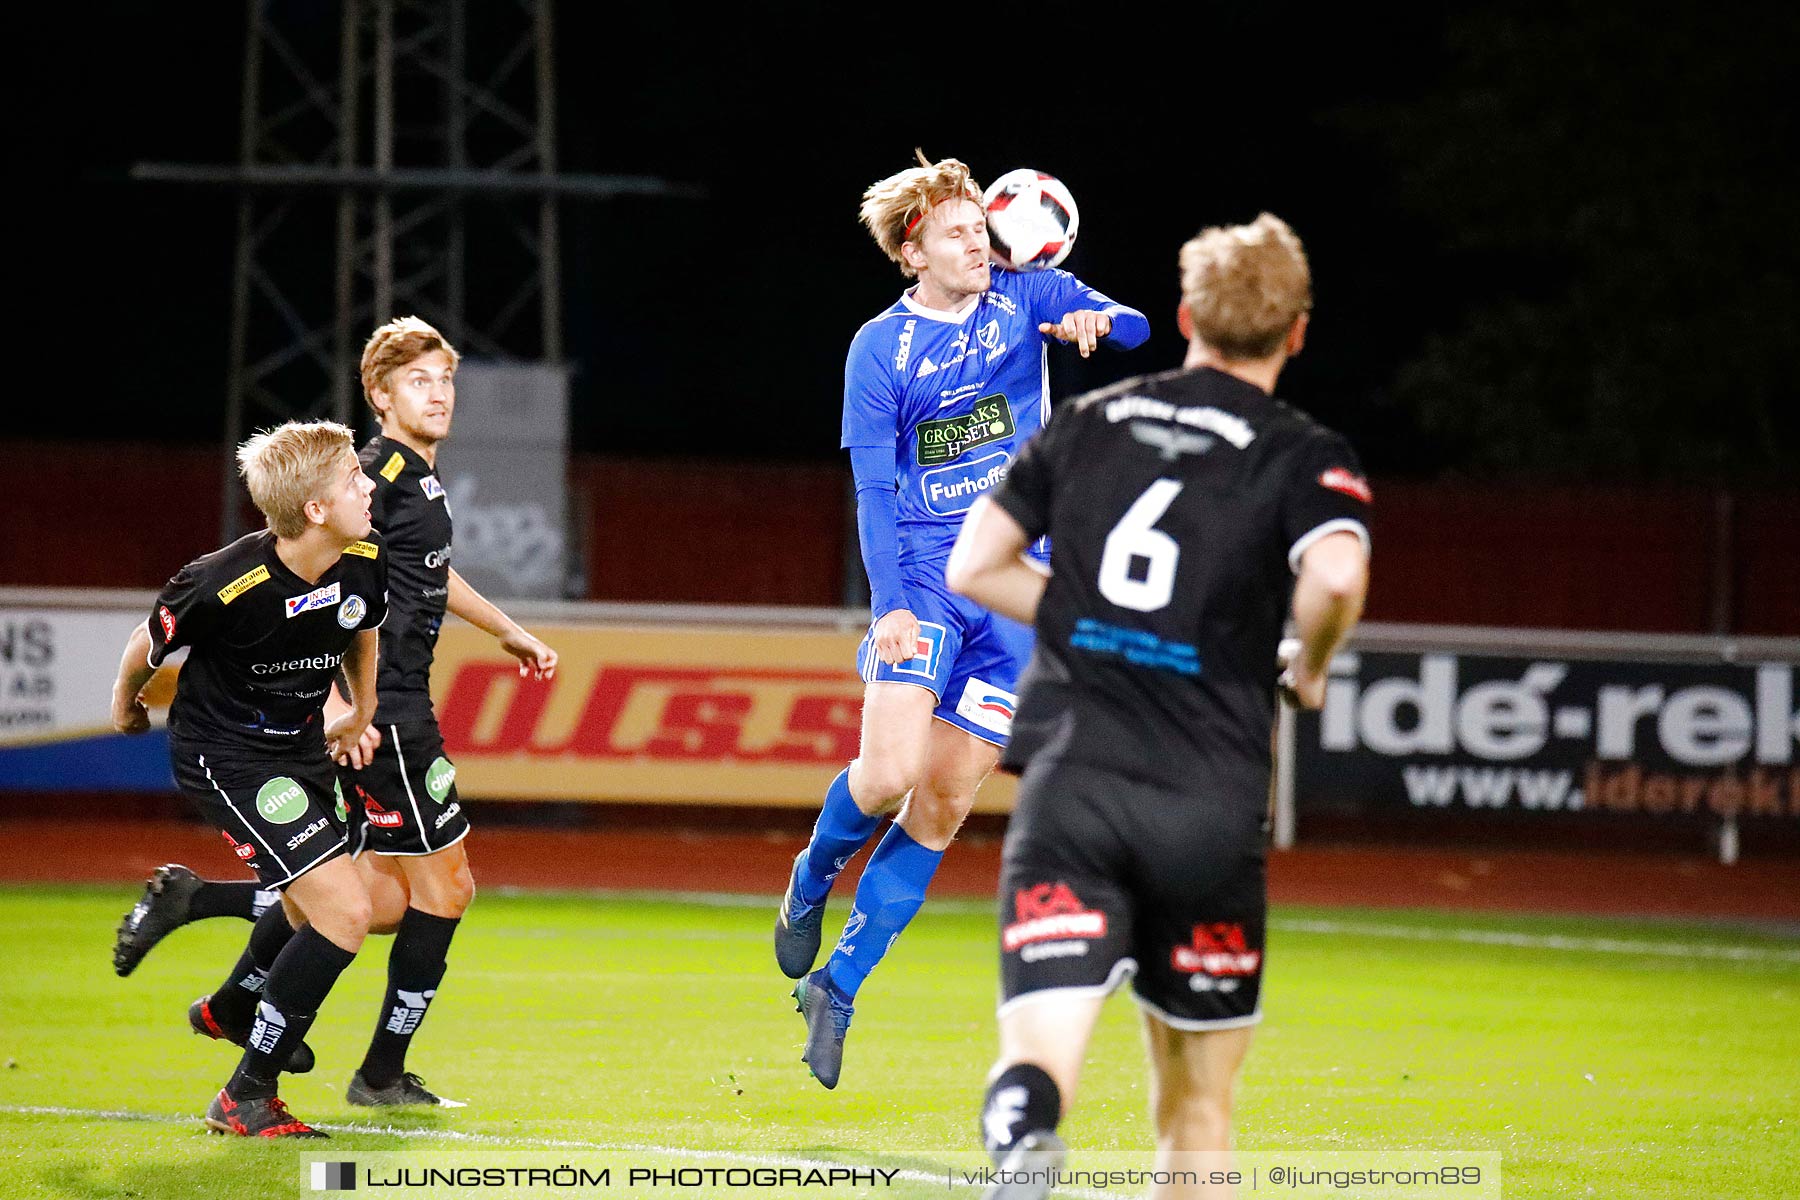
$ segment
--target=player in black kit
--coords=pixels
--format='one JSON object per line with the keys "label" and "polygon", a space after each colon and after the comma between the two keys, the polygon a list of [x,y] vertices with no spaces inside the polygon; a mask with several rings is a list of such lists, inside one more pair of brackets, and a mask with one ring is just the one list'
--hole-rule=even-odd
{"label": "player in black kit", "polygon": [[[463,841],[469,830],[432,706],[428,680],[445,608],[496,637],[520,663],[521,674],[552,677],[557,654],[475,591],[452,567],[452,520],[448,496],[435,471],[438,446],[449,434],[455,403],[454,374],[460,356],[438,331],[420,319],[407,316],[376,329],[365,346],[361,366],[363,388],[383,430],[360,451],[362,470],[375,488],[370,509],[389,551],[391,616],[381,635],[377,717],[360,740],[339,756],[339,783],[349,803],[350,845],[373,901],[372,933],[393,932],[387,995],[366,1057],[349,1084],[347,1100],[354,1105],[458,1105],[431,1092],[404,1064],[407,1051],[445,972],[449,945],[475,889]],[[120,929],[114,963],[125,975],[161,937],[181,924],[212,915],[252,916],[255,894],[248,884],[201,880],[183,866],[161,867]],[[251,949],[219,990],[197,1002],[191,1022],[203,1033],[211,1006],[259,982],[253,959],[280,948],[286,925],[264,915],[251,936]],[[326,701],[327,718],[348,710],[349,703],[335,694]],[[310,1051],[289,1064],[296,1071],[310,1067]]]}
{"label": "player in black kit", "polygon": [[[1279,372],[1304,341],[1311,301],[1309,268],[1297,237],[1267,213],[1248,226],[1209,229],[1183,247],[1181,328],[1190,345],[1183,369],[1129,381],[1075,400],[1023,452],[1003,485],[971,510],[947,569],[949,587],[1038,631],[1002,767],[1024,775],[1004,848],[1001,887],[1001,1046],[982,1113],[983,1140],[1003,1168],[1033,1167],[989,1194],[1042,1197],[1064,1151],[1055,1133],[1105,996],[1132,975],[1150,1052],[1158,1169],[1170,1169],[1181,1151],[1229,1150],[1232,1087],[1260,1014],[1266,904],[1264,844],[1277,687],[1297,704],[1321,706],[1329,660],[1359,617],[1367,581],[1369,491],[1347,441],[1271,396]],[[1026,545],[1048,533],[1054,550],[1049,579],[1020,561]],[[1277,666],[1283,622],[1292,613],[1300,647]]]}
{"label": "player in black kit", "polygon": [[[264,917],[286,931],[254,990],[244,989],[212,1017],[245,1047],[239,1066],[206,1110],[206,1125],[218,1132],[261,1137],[324,1136],[291,1116],[277,1094],[277,1076],[305,1035],[327,993],[361,946],[370,921],[369,893],[347,851],[346,813],[330,756],[357,745],[375,715],[378,628],[387,615],[387,560],[380,538],[370,529],[369,482],[355,456],[351,432],[340,424],[292,422],[249,439],[237,452],[241,471],[269,526],[185,566],[160,594],[147,621],[129,638],[113,695],[113,723],[123,733],[142,733],[150,727],[140,692],[170,652],[189,648],[170,713],[170,748],[176,780],[266,889],[279,889],[284,900]],[[357,704],[328,721],[322,707],[341,665]]]}
{"label": "player in black kit", "polygon": [[[518,660],[520,673],[550,679],[558,662],[555,652],[475,591],[452,567],[452,519],[447,495],[435,472],[438,446],[449,434],[455,403],[454,374],[460,356],[441,334],[421,319],[399,318],[376,330],[365,346],[360,369],[366,397],[381,422],[381,432],[360,451],[363,469],[375,483],[374,520],[391,547],[393,620],[383,636],[377,718],[362,742],[340,757],[340,779],[351,799],[354,848],[371,894],[378,928],[394,928],[387,992],[369,1050],[350,1084],[346,1099],[360,1105],[447,1104],[404,1067],[407,1050],[444,975],[450,941],[475,892],[463,839],[469,830],[431,703],[428,678],[445,609],[498,639],[502,648]],[[326,704],[329,715],[348,705],[336,695]]]}

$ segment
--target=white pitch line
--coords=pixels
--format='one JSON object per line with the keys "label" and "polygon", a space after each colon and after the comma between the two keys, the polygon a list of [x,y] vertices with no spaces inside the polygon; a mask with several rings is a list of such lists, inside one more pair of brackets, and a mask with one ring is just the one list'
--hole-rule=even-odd
{"label": "white pitch line", "polygon": [[1268,925],[1277,931],[1322,934],[1343,934],[1431,942],[1447,942],[1593,953],[1609,953],[1690,959],[1699,958],[1746,962],[1800,963],[1800,949],[1696,943],[1638,941],[1629,939],[1580,937],[1474,929],[1448,929],[1326,920],[1322,919],[1272,919]]}
{"label": "white pitch line", "polygon": [[[450,1130],[417,1129],[380,1125],[318,1123],[313,1127],[332,1133],[381,1135],[409,1139],[436,1139],[476,1145],[641,1154],[703,1161],[722,1160],[759,1166],[813,1170],[870,1169],[860,1164],[788,1156],[726,1151],[710,1151],[632,1143],[607,1143],[566,1139],[517,1137]],[[56,1106],[0,1105],[0,1114],[54,1116],[81,1119],[179,1125],[195,1124],[199,1118],[172,1114],[143,1113],[126,1110],[91,1110]],[[950,1171],[943,1175],[913,1169],[881,1167],[895,1172],[894,1179],[975,1189],[982,1184],[958,1181]],[[1085,1189],[1064,1189],[1057,1194],[1092,1200],[1130,1200],[1121,1194]]]}
{"label": "white pitch line", "polygon": [[[1800,949],[1676,942],[1657,942],[1618,938],[1598,938],[1466,928],[1451,929],[1323,919],[1273,918],[1268,922],[1271,929],[1287,932],[1356,935],[1427,942],[1438,941],[1589,953],[1632,954],[1659,957],[1714,959],[1743,962],[1800,963]],[[615,892],[561,893],[557,895],[692,904],[723,908],[773,907],[780,897],[726,893],[702,893],[671,891],[619,891]],[[993,915],[995,901],[949,898],[929,902],[927,910],[962,915]],[[738,940],[733,937],[721,937],[717,940]],[[647,932],[642,936],[663,936]]]}

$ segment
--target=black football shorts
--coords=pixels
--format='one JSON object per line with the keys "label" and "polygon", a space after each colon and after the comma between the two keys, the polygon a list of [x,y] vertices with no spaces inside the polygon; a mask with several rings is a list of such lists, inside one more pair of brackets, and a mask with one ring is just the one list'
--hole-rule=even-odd
{"label": "black football shorts", "polygon": [[1204,786],[1176,793],[1092,768],[1054,762],[1026,769],[1004,845],[1001,890],[1002,1016],[1013,1006],[1053,996],[1106,995],[1129,976],[1140,1005],[1173,1027],[1186,1030],[1226,1029],[1258,1022],[1267,908],[1264,840],[1266,795],[1210,795]]}
{"label": "black football shorts", "polygon": [[470,828],[456,791],[454,766],[445,754],[442,736],[434,719],[376,726],[382,739],[371,763],[360,770],[339,766],[339,779],[350,806],[351,845],[353,853],[371,852],[397,856],[425,856],[444,849],[465,838]]}
{"label": "black football shorts", "polygon": [[347,849],[344,801],[337,788],[333,764],[322,752],[316,758],[249,758],[240,751],[221,754],[191,743],[171,742],[171,755],[176,781],[183,792],[194,799],[240,861],[253,870],[264,887],[278,889]]}

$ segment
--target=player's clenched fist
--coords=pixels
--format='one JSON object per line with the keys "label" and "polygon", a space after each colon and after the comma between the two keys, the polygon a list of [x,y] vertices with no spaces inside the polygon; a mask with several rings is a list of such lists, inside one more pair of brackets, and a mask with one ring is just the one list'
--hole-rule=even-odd
{"label": "player's clenched fist", "polygon": [[1059,323],[1042,323],[1039,327],[1039,332],[1064,342],[1076,344],[1083,358],[1089,356],[1099,340],[1110,333],[1112,323],[1109,314],[1096,310],[1081,310],[1065,314]]}
{"label": "player's clenched fist", "polygon": [[123,702],[115,698],[112,717],[115,730],[123,734],[133,735],[145,733],[152,727],[147,709],[138,697],[133,696]]}
{"label": "player's clenched fist", "polygon": [[920,627],[915,614],[905,609],[897,609],[886,614],[877,621],[874,628],[874,646],[878,655],[884,663],[895,666],[916,657]]}

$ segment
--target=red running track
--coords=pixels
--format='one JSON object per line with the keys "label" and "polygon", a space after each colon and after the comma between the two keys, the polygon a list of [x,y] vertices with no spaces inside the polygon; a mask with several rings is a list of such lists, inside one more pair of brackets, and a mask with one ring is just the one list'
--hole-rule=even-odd
{"label": "red running track", "polygon": [[[1800,865],[1791,859],[1746,860],[1729,867],[1702,857],[1667,854],[1428,849],[1375,846],[1310,846],[1270,854],[1270,897],[1277,903],[1646,916],[1800,923]],[[804,836],[794,832],[703,831],[676,829],[569,830],[479,824],[467,843],[478,884],[491,887],[700,891],[778,895]],[[172,820],[82,823],[33,817],[0,817],[0,882],[138,882],[161,862],[180,861],[213,878],[244,877],[216,833],[202,825]],[[966,897],[993,896],[997,880],[1000,844],[993,836],[961,838],[945,858],[933,892]],[[853,884],[860,857],[839,887]]]}

